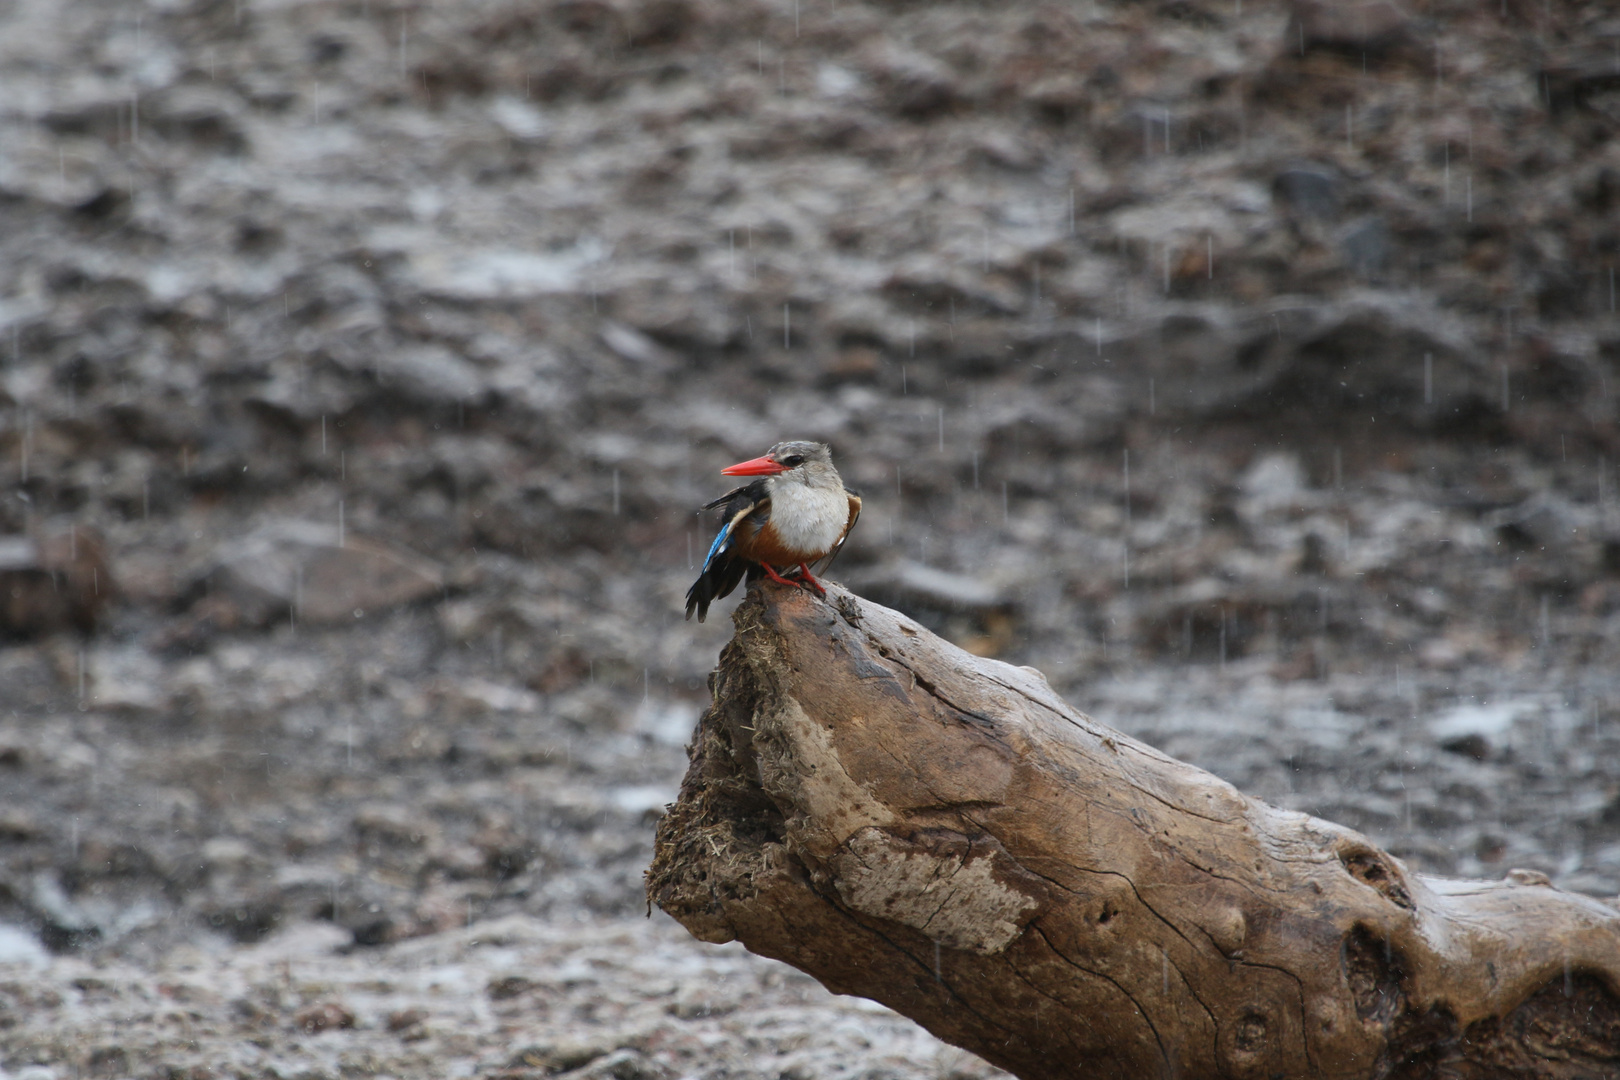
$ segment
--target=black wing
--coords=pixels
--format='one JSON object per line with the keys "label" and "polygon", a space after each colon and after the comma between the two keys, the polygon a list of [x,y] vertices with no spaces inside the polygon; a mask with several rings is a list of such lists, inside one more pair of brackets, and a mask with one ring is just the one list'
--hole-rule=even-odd
{"label": "black wing", "polygon": [[695,611],[700,622],[705,622],[709,604],[730,594],[754,566],[733,554],[735,531],[750,519],[761,522],[769,518],[770,502],[764,478],[744,487],[736,488],[704,506],[704,510],[722,508],[724,521],[710,548],[699,576],[686,595],[686,618],[690,619]]}

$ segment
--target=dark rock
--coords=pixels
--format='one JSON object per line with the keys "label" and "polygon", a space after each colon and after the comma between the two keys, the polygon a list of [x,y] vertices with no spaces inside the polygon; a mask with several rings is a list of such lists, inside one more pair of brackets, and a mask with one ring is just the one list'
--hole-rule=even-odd
{"label": "dark rock", "polygon": [[294,1017],[294,1023],[304,1034],[316,1034],[325,1031],[351,1029],[355,1027],[356,1018],[353,1012],[339,1002],[327,1001],[312,1005],[298,1011]]}
{"label": "dark rock", "polygon": [[1377,277],[1384,270],[1389,258],[1390,240],[1389,230],[1381,217],[1374,216],[1355,223],[1348,227],[1340,237],[1339,247],[1346,264],[1359,276],[1365,278]]}
{"label": "dark rock", "polygon": [[1355,54],[1379,55],[1411,42],[1414,32],[1412,17],[1390,0],[1363,0],[1359,2],[1343,2],[1339,0],[1294,0],[1292,18],[1285,46],[1290,50],[1319,48]]}
{"label": "dark rock", "polygon": [[85,527],[57,525],[26,536],[0,537],[0,638],[32,638],[68,629],[91,634],[115,587],[99,533]]}
{"label": "dark rock", "polygon": [[1325,166],[1303,164],[1290,167],[1277,174],[1273,181],[1273,192],[1277,199],[1301,216],[1321,220],[1332,220],[1338,216],[1342,201],[1341,182],[1336,172]]}

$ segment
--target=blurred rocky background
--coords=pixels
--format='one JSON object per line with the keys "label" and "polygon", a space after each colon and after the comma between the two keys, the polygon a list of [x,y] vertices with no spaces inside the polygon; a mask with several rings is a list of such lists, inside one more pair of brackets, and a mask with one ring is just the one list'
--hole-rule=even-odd
{"label": "blurred rocky background", "polygon": [[646,920],[639,879],[729,620],[683,624],[680,601],[715,525],[694,510],[727,486],[717,470],[784,437],[826,438],[867,512],[832,575],[976,651],[1040,667],[1076,705],[1275,802],[1357,826],[1423,872],[1536,879],[1606,897],[1620,890],[1620,444],[1615,395],[1620,374],[1620,15],[1579,0],[1166,0],[1013,4],[860,0],[7,0],[0,19],[0,1072],[20,1077],[181,1076],[978,1077],[990,1071],[881,1010],[830,997],[798,974]]}

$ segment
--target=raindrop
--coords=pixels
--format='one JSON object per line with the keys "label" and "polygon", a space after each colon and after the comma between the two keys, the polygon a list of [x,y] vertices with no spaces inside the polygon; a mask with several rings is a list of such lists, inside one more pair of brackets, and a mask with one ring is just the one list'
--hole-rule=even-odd
{"label": "raindrop", "polygon": [[81,705],[86,701],[86,670],[85,649],[81,644],[77,651],[77,676],[78,698]]}
{"label": "raindrop", "polygon": [[1615,313],[1616,309],[1616,282],[1615,267],[1609,267],[1609,303],[1611,314]]}
{"label": "raindrop", "polygon": [[1333,464],[1334,486],[1336,491],[1342,491],[1342,454],[1340,448],[1335,447],[1333,451]]}
{"label": "raindrop", "polygon": [[783,340],[784,349],[790,348],[790,303],[783,303],[784,313]]}
{"label": "raindrop", "polygon": [[1550,645],[1550,596],[1544,593],[1540,600],[1540,634],[1541,644],[1544,649]]}
{"label": "raindrop", "polygon": [[327,455],[327,418],[324,414],[321,418],[321,456]]}
{"label": "raindrop", "polygon": [[1503,412],[1508,412],[1510,408],[1510,395],[1509,372],[1506,363],[1500,364],[1501,370],[1502,398],[1502,408]]}
{"label": "raindrop", "polygon": [[800,13],[799,0],[794,0],[794,12],[795,38],[800,37]]}
{"label": "raindrop", "polygon": [[1001,485],[1002,493],[1002,501],[1004,525],[1010,522],[1009,502],[1008,493],[1008,484],[1004,480]]}
{"label": "raindrop", "polygon": [[908,355],[913,358],[915,357],[915,351],[916,335],[915,324],[913,320],[908,320]]}
{"label": "raindrop", "polygon": [[904,397],[908,392],[908,383],[907,366],[902,363],[902,392]]}
{"label": "raindrop", "polygon": [[1225,672],[1227,657],[1227,619],[1226,612],[1223,606],[1220,610],[1219,637],[1219,661],[1221,673]]}
{"label": "raindrop", "polygon": [[728,230],[729,260],[729,269],[730,275],[735,281],[736,275],[736,261],[735,232],[734,228]]}
{"label": "raindrop", "polygon": [[612,475],[612,512],[614,516],[619,516],[620,512],[620,470],[614,469]]}
{"label": "raindrop", "polygon": [[985,226],[983,232],[983,272],[988,273],[989,267],[989,231],[988,226]]}
{"label": "raindrop", "polygon": [[346,535],[346,508],[344,499],[338,500],[338,547],[341,548],[345,547]]}
{"label": "raindrop", "polygon": [[1449,140],[1444,145],[1443,186],[1443,205],[1449,205],[1450,193],[1450,173],[1449,150]]}
{"label": "raindrop", "polygon": [[1075,209],[1075,189],[1071,186],[1069,190],[1069,231],[1071,236],[1076,235]]}
{"label": "raindrop", "polygon": [[1424,353],[1424,405],[1433,405],[1433,360],[1432,353]]}
{"label": "raindrop", "polygon": [[408,74],[407,54],[408,32],[408,15],[403,15],[401,21],[399,39],[399,61],[401,78],[406,78]]}
{"label": "raindrop", "polygon": [[944,407],[938,408],[938,449],[941,454],[945,451],[944,439]]}
{"label": "raindrop", "polygon": [[1130,526],[1132,514],[1130,466],[1129,452],[1128,448],[1123,451],[1123,483],[1125,518],[1126,528]]}
{"label": "raindrop", "polygon": [[1466,185],[1466,220],[1471,223],[1472,221],[1473,202],[1472,191],[1472,178],[1471,172],[1465,177]]}
{"label": "raindrop", "polygon": [[1207,279],[1213,279],[1213,239],[1212,234],[1206,234],[1206,259]]}
{"label": "raindrop", "polygon": [[1101,320],[1100,316],[1095,319],[1096,326],[1095,335],[1096,353],[1099,358],[1102,354],[1103,338]]}
{"label": "raindrop", "polygon": [[340,451],[340,482],[346,482],[346,451]]}
{"label": "raindrop", "polygon": [[150,484],[149,479],[143,479],[143,492],[142,496],[143,514],[143,521],[150,521]]}
{"label": "raindrop", "polygon": [[1167,240],[1163,247],[1163,288],[1166,295],[1170,293],[1171,265],[1171,245]]}
{"label": "raindrop", "polygon": [[1346,134],[1347,148],[1352,151],[1354,150],[1353,134],[1353,103],[1346,105]]}
{"label": "raindrop", "polygon": [[976,491],[980,488],[979,451],[972,451],[973,486]]}
{"label": "raindrop", "polygon": [[1150,417],[1156,415],[1155,381],[1151,376],[1148,380],[1149,400],[1149,407]]}

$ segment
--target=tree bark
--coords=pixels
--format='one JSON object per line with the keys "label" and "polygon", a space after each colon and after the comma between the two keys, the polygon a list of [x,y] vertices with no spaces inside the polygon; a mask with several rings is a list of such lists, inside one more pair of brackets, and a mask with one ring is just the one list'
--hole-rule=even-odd
{"label": "tree bark", "polygon": [[1221,780],[1110,729],[1061,701],[1038,672],[966,654],[896,613],[829,585],[829,599],[764,582],[735,612],[736,631],[711,679],[714,701],[699,725],[679,799],[659,825],[647,896],[705,942],[733,941],[806,971],[835,992],[871,997],[1025,1080],[1064,1077],[1620,1077],[1620,911],[1521,871],[1498,883],[1417,876],[1355,831],[1249,799]]}

